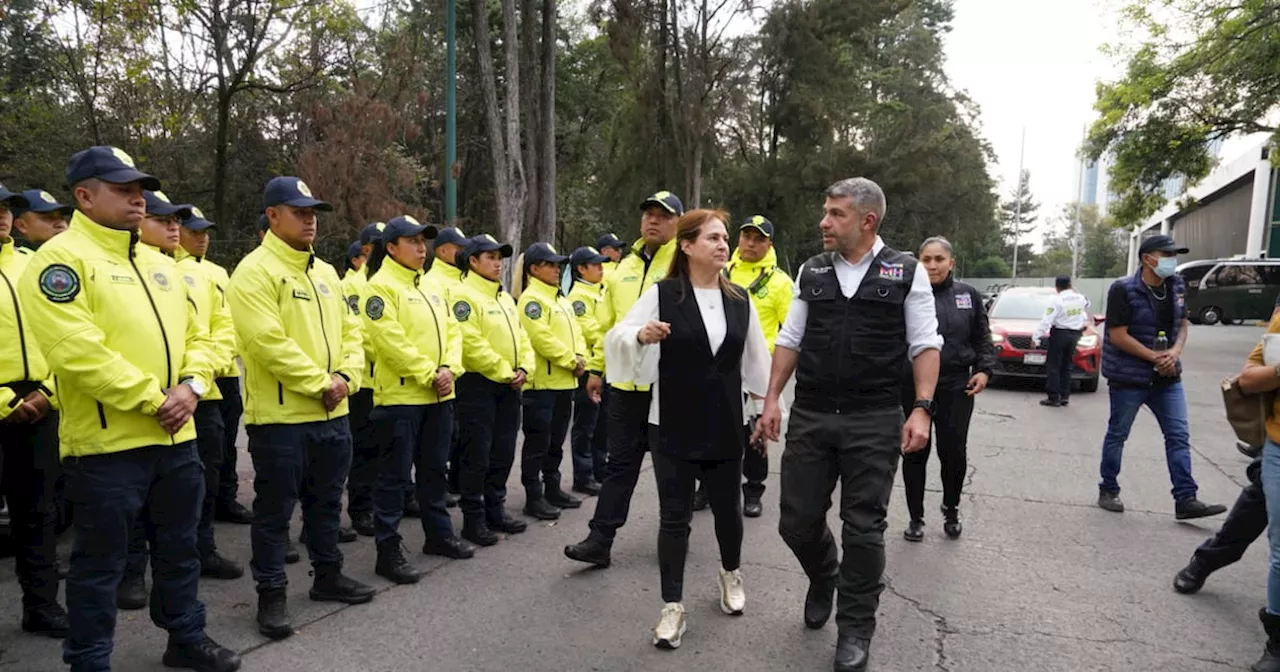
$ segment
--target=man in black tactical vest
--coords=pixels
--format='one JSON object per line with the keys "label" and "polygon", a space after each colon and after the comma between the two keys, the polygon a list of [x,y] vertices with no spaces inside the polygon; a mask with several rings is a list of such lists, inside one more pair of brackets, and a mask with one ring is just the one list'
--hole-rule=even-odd
{"label": "man in black tactical vest", "polygon": [[[877,233],[885,212],[885,196],[877,184],[865,178],[850,178],[828,187],[821,229],[825,252],[805,262],[788,315],[776,340],[769,390],[755,437],[779,438],[781,420],[779,397],[793,371],[796,375],[795,397],[781,463],[781,512],[779,531],[811,579],[803,611],[806,627],[822,628],[831,615],[838,587],[836,672],[858,672],[866,669],[882,584],[886,512],[900,454],[921,450],[929,434],[941,345],[932,290],[926,271],[913,257],[887,247]],[[841,485],[843,562],[825,518],[838,478]],[[903,369],[912,362],[916,402],[905,420],[899,398]]]}

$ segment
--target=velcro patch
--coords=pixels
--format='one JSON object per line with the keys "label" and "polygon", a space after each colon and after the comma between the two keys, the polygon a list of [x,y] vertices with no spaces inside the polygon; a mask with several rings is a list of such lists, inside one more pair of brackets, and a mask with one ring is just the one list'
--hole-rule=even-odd
{"label": "velcro patch", "polygon": [[39,285],[41,292],[53,303],[64,303],[71,302],[79,293],[81,285],[80,279],[74,270],[68,266],[61,264],[52,264],[43,270],[39,278]]}
{"label": "velcro patch", "polygon": [[377,296],[372,296],[367,299],[365,306],[365,312],[371,320],[380,320],[384,314],[385,306],[383,299]]}
{"label": "velcro patch", "polygon": [[471,306],[465,301],[457,301],[453,307],[453,313],[457,322],[464,322],[468,320],[472,312]]}
{"label": "velcro patch", "polygon": [[580,317],[585,315],[586,311],[586,306],[584,302],[580,300],[574,300],[572,304],[575,315]]}
{"label": "velcro patch", "polygon": [[904,278],[904,267],[902,263],[880,262],[879,278],[897,281],[902,281]]}
{"label": "velcro patch", "polygon": [[526,316],[531,319],[536,320],[542,316],[543,310],[541,304],[536,301],[530,301],[526,306],[524,311]]}

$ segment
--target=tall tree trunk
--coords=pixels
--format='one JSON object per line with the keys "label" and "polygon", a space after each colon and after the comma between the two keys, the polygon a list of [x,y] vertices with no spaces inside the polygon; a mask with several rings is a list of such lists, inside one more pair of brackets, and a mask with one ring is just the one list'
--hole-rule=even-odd
{"label": "tall tree trunk", "polygon": [[541,157],[538,174],[539,240],[554,241],[558,232],[556,195],[557,177],[556,154],[556,95],[555,91],[556,73],[555,63],[557,46],[556,39],[556,0],[543,0],[542,11],[542,57],[541,61],[542,93],[539,134],[541,142]]}
{"label": "tall tree trunk", "polygon": [[508,198],[508,157],[503,132],[502,115],[497,96],[497,81],[492,52],[486,0],[473,0],[473,11],[475,22],[475,39],[480,77],[485,104],[485,116],[489,139],[499,233],[505,239],[503,227],[508,227],[514,221],[512,204]]}
{"label": "tall tree trunk", "polygon": [[509,159],[507,163],[507,181],[505,198],[509,199],[511,220],[499,222],[499,229],[505,241],[517,245],[521,239],[527,194],[526,174],[520,150],[521,136],[519,45],[518,27],[515,0],[503,0],[504,44],[506,67],[506,148]]}
{"label": "tall tree trunk", "polygon": [[[540,140],[538,136],[540,128],[541,102],[537,88],[540,81],[538,57],[538,5],[536,0],[520,0],[520,59],[521,77],[520,98],[523,115],[522,123],[523,143],[521,147],[528,186],[524,223],[524,230],[532,236],[532,241],[550,242],[541,236],[539,201],[541,194],[536,187],[542,167],[540,163]],[[522,241],[511,241],[513,245],[519,246]]]}

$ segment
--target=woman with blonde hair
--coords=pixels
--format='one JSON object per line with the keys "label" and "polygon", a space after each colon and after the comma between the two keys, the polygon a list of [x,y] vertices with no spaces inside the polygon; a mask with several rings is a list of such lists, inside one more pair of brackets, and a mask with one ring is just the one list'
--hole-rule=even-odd
{"label": "woman with blonde hair", "polygon": [[687,623],[683,603],[683,578],[696,480],[705,481],[721,554],[720,607],[726,614],[741,615],[746,604],[740,565],[743,519],[740,482],[746,437],[743,390],[762,397],[768,385],[770,356],[757,315],[743,289],[730,283],[723,271],[729,259],[728,213],[704,209],[685,213],[677,222],[677,248],[668,276],[647,291],[605,338],[607,370],[623,372],[638,385],[653,385],[649,417],[652,457],[659,493],[660,519],[658,549],[664,609],[652,636],[655,647],[678,648]]}

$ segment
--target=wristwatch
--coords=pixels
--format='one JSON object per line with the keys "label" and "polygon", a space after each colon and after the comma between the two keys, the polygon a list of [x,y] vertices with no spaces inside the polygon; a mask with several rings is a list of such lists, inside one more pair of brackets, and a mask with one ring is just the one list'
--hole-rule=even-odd
{"label": "wristwatch", "polygon": [[180,381],[180,384],[188,385],[197,397],[202,399],[208,390],[205,387],[201,382],[194,378],[185,378]]}
{"label": "wristwatch", "polygon": [[913,409],[919,408],[925,410],[930,417],[934,416],[936,409],[936,403],[931,399],[922,399],[914,401]]}

